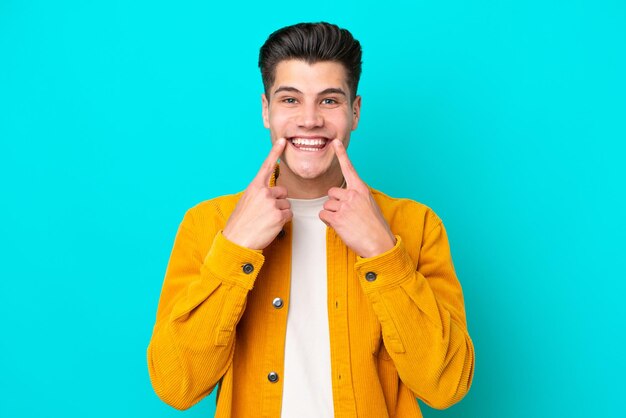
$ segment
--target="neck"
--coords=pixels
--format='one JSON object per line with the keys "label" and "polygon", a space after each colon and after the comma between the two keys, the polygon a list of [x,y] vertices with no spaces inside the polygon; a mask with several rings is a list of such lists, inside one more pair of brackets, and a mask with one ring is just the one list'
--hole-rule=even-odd
{"label": "neck", "polygon": [[287,188],[287,197],[297,199],[313,199],[327,196],[329,189],[333,187],[342,187],[344,180],[340,168],[332,167],[324,175],[314,179],[306,179],[295,175],[283,162],[280,166],[280,173],[277,179],[276,185]]}

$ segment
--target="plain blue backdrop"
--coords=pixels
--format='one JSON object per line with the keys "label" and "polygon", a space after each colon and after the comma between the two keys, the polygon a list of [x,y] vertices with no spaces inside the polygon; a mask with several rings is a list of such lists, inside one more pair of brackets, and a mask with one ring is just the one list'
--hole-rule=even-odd
{"label": "plain blue backdrop", "polygon": [[0,417],[211,417],[215,403],[214,394],[187,412],[179,412],[162,403],[151,390],[145,358],[163,277],[176,230],[186,209],[203,200],[245,188],[269,150],[269,135],[262,125],[260,99],[262,87],[257,65],[258,48],[274,29],[302,21],[331,21],[349,29],[363,44],[362,119],[348,152],[363,180],[393,196],[412,198],[433,207],[447,226],[456,269],[464,289],[469,328],[477,353],[473,388],[461,403],[444,412],[424,408],[425,417],[473,417],[477,418],[621,416],[624,383],[624,281],[626,94],[626,3],[619,0],[438,1],[382,2],[349,1],[218,3],[203,1],[0,1]]}

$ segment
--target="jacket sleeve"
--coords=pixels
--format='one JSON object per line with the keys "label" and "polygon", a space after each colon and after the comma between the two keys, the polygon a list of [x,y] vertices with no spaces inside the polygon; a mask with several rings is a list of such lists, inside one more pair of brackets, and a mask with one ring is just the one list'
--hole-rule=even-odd
{"label": "jacket sleeve", "polygon": [[473,345],[467,330],[462,290],[454,271],[447,236],[441,220],[433,214],[435,226],[425,232],[417,265],[410,256],[401,237],[397,235],[396,246],[387,252],[372,258],[357,258],[355,269],[364,290],[381,324],[383,342],[396,367],[400,378],[416,396],[432,407],[443,409],[461,400],[469,389],[473,377],[474,359]]}
{"label": "jacket sleeve", "polygon": [[147,350],[147,359],[150,378],[155,391],[163,401],[178,409],[187,409],[209,394],[231,365],[235,341],[235,328],[244,311],[248,295],[263,264],[264,258],[261,252],[241,247],[227,240],[217,228],[211,245],[205,255],[201,253],[198,237],[199,232],[190,209],[186,214],[178,230],[164,280],[152,337]]}

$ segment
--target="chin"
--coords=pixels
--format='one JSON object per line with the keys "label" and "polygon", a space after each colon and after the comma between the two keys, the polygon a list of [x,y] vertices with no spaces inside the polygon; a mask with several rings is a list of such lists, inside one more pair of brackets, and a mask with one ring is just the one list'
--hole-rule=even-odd
{"label": "chin", "polygon": [[307,166],[306,164],[302,164],[295,167],[290,167],[293,173],[299,177],[305,179],[309,180],[321,177],[326,173],[327,169],[326,167],[312,166]]}
{"label": "chin", "polygon": [[284,162],[288,168],[294,175],[303,179],[310,180],[318,178],[324,175],[328,171],[329,165],[328,163],[324,163],[320,161],[293,161],[292,159],[286,158]]}

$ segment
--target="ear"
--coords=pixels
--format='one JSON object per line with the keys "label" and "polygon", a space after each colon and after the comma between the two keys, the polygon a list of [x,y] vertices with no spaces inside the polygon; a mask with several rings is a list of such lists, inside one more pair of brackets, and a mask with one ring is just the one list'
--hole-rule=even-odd
{"label": "ear", "polygon": [[355,99],[352,104],[353,119],[352,126],[352,130],[356,130],[358,123],[360,119],[361,101],[361,97],[360,95],[355,97]]}
{"label": "ear", "polygon": [[269,121],[269,103],[266,97],[265,93],[264,92],[261,96],[262,100],[262,111],[263,123],[265,128],[269,129],[270,126]]}

